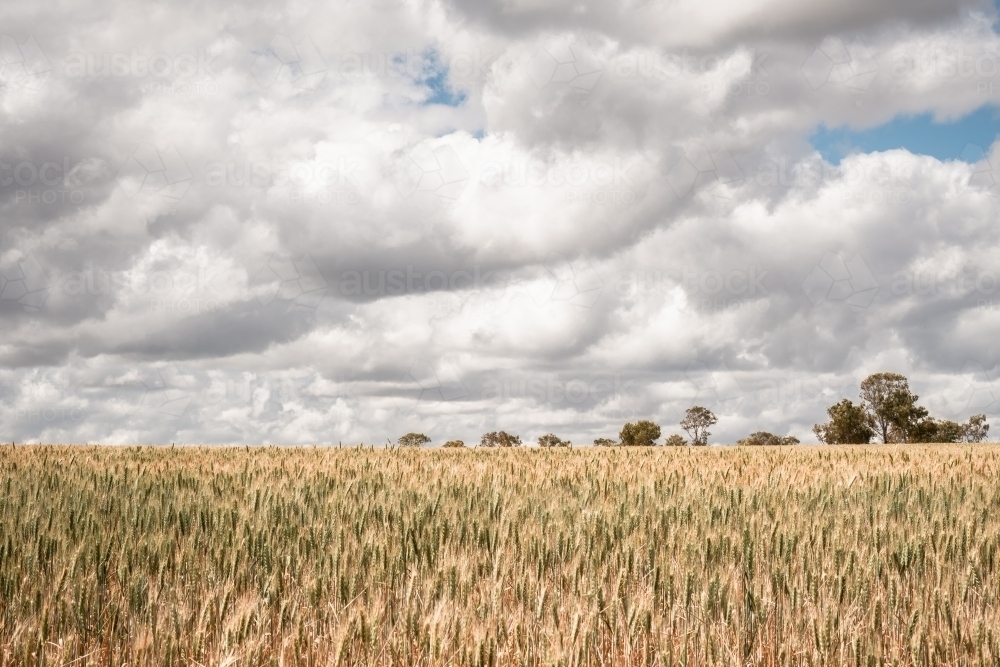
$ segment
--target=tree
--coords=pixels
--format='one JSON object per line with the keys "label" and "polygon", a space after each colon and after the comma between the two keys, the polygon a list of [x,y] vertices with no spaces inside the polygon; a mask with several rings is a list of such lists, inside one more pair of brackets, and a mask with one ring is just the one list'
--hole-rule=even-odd
{"label": "tree", "polygon": [[856,406],[846,399],[827,409],[832,422],[814,425],[813,430],[821,442],[832,444],[866,444],[877,435],[883,443],[949,443],[962,441],[979,442],[985,439],[989,426],[985,421],[985,415],[973,415],[965,425],[949,420],[938,420],[930,416],[927,409],[916,404],[919,397],[911,392],[906,377],[897,373],[881,372],[869,376],[861,383],[860,404]]}
{"label": "tree", "polygon": [[939,422],[930,416],[926,408],[917,405],[913,402],[919,397],[912,394],[908,397],[900,397],[901,402],[897,407],[897,419],[890,429],[890,441],[902,443],[931,442],[943,442],[938,434]]}
{"label": "tree", "polygon": [[799,444],[799,440],[793,436],[778,436],[768,432],[759,431],[751,434],[745,438],[738,441],[736,444],[742,446],[782,446]]}
{"label": "tree", "polygon": [[497,447],[504,448],[520,446],[522,444],[519,436],[509,434],[503,430],[498,432],[491,432],[484,434],[481,438],[480,447]]}
{"label": "tree", "polygon": [[907,442],[920,443],[945,443],[968,442],[979,442],[985,439],[989,426],[985,421],[985,415],[973,415],[967,423],[960,424],[950,420],[936,420],[928,417],[919,421],[911,430]]}
{"label": "tree", "polygon": [[895,373],[883,372],[868,376],[861,384],[861,402],[857,407],[846,399],[828,409],[832,422],[814,425],[813,430],[821,442],[832,444],[867,443],[876,435],[884,443],[927,443],[978,442],[985,439],[989,426],[985,422],[985,415],[972,415],[967,423],[960,424],[950,420],[939,420],[930,416],[927,409],[916,404],[919,397],[911,392],[906,377]]}
{"label": "tree", "polygon": [[972,415],[966,424],[962,425],[963,431],[961,439],[966,442],[975,443],[984,441],[987,437],[989,429],[989,425],[984,414]]}
{"label": "tree", "polygon": [[890,438],[892,442],[924,443],[949,442],[949,440],[942,439],[942,434],[939,433],[939,423],[928,416],[920,416],[922,417],[909,424],[904,423],[902,427],[894,425],[890,432]]}
{"label": "tree", "polygon": [[[960,442],[963,438],[966,425],[960,424],[950,420],[941,420],[935,422],[935,439],[931,440],[924,440],[923,442],[951,443]],[[921,442],[921,440],[913,440],[913,442]]]}
{"label": "tree", "polygon": [[921,420],[927,416],[927,411],[914,405],[919,397],[910,392],[906,377],[897,373],[881,372],[869,376],[861,384],[861,405],[867,414],[875,430],[875,434],[881,437],[883,443],[907,441],[911,432]]}
{"label": "tree", "polygon": [[444,443],[443,447],[448,448],[464,448],[465,446],[464,441],[460,440],[450,440]]}
{"label": "tree", "polygon": [[814,426],[813,430],[820,442],[828,444],[865,444],[869,443],[874,434],[869,416],[861,405],[854,405],[849,399],[845,399],[826,410],[831,420],[828,424],[818,424]]}
{"label": "tree", "polygon": [[647,420],[641,420],[635,423],[626,423],[623,427],[619,435],[619,440],[623,446],[655,446],[655,440],[659,438],[661,433],[660,427],[656,424]]}
{"label": "tree", "polygon": [[664,442],[664,446],[676,447],[683,446],[687,446],[687,441],[681,435],[677,434],[672,434],[666,438]]}
{"label": "tree", "polygon": [[950,420],[936,420],[927,416],[919,419],[908,428],[905,434],[905,438],[894,438],[894,441],[899,441],[911,443],[952,443],[961,441],[965,426]]}
{"label": "tree", "polygon": [[540,447],[571,447],[571,442],[562,440],[554,434],[550,433],[539,437],[538,442]]}
{"label": "tree", "polygon": [[680,426],[688,433],[691,439],[691,444],[697,446],[703,446],[707,445],[709,433],[708,428],[717,423],[718,419],[711,411],[703,407],[698,406],[694,406],[686,411],[685,418],[680,422]]}
{"label": "tree", "polygon": [[412,432],[398,438],[397,444],[401,447],[419,447],[432,441],[426,435],[419,433],[412,433]]}
{"label": "tree", "polygon": [[597,438],[592,442],[596,446],[607,447],[618,446],[619,442],[615,440],[608,438]]}

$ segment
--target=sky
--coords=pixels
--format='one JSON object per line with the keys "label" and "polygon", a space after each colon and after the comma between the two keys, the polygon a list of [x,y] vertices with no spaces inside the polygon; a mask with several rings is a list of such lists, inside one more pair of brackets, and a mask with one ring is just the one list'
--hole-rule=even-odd
{"label": "sky", "polygon": [[279,0],[240,7],[214,0],[153,4],[69,0],[61,3],[5,3],[0,9],[0,438],[16,442],[383,444],[413,430],[437,444],[503,429],[531,442],[549,431],[580,445],[617,434],[624,422],[651,419],[673,434],[688,407],[701,404],[719,416],[709,441],[728,444],[758,429],[814,442],[811,427],[873,371],[902,372],[933,416],[961,421],[976,413],[1000,416],[1000,234],[1000,145],[1000,17],[992,2],[955,0],[732,1],[386,0],[313,3]]}

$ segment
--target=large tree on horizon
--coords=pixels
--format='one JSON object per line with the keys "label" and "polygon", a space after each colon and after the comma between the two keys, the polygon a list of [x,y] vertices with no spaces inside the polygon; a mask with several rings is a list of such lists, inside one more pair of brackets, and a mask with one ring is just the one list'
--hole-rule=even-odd
{"label": "large tree on horizon", "polygon": [[928,414],[926,410],[915,405],[919,397],[910,391],[907,378],[900,374],[888,372],[879,372],[868,376],[860,385],[861,406],[869,416],[876,435],[880,437],[883,443],[906,440],[910,430]]}
{"label": "large tree on horizon", "polygon": [[717,418],[710,410],[700,406],[693,406],[686,411],[685,418],[680,422],[680,426],[687,432],[691,438],[691,444],[695,446],[703,446],[707,445],[707,440],[710,433],[707,429],[719,421]]}

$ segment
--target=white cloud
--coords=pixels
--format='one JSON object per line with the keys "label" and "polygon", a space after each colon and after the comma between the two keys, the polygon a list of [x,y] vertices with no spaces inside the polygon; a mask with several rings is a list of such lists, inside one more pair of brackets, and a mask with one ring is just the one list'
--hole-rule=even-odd
{"label": "white cloud", "polygon": [[[304,11],[292,2],[279,13],[207,3],[194,10],[167,9],[154,28],[140,10],[124,6],[84,14],[28,7],[5,13],[0,58],[0,130],[11,139],[0,150],[0,424],[17,440],[132,442],[383,442],[411,429],[474,443],[481,432],[505,427],[530,440],[553,429],[577,443],[615,434],[625,419],[656,418],[672,433],[686,406],[701,401],[721,414],[716,438],[731,441],[761,427],[810,439],[810,426],[869,371],[906,372],[934,410],[955,419],[974,409],[996,415],[998,289],[997,147],[961,144],[947,162],[901,150],[847,156],[838,167],[825,163],[807,143],[816,125],[871,127],[904,112],[954,118],[1000,98],[1000,47],[993,6],[975,2],[812,3],[768,2],[598,4],[459,2],[349,4]],[[463,99],[459,105],[427,104],[432,99]]]}

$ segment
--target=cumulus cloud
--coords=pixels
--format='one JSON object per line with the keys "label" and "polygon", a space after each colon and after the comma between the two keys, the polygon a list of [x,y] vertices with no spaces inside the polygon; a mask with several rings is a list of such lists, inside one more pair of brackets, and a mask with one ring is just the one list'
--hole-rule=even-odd
{"label": "cumulus cloud", "polygon": [[439,442],[502,428],[531,439],[551,430],[578,443],[615,434],[627,419],[654,418],[669,432],[692,403],[709,407],[721,417],[712,439],[726,443],[760,428],[810,439],[810,426],[871,371],[902,371],[939,416],[964,419],[971,411],[999,415],[997,265],[1000,146],[955,146],[949,161],[897,149],[826,162],[808,141],[818,126],[872,128],[902,114],[928,113],[945,123],[1000,99],[1000,47],[994,6],[981,2],[714,3],[386,2],[322,7],[282,1],[238,10],[214,2],[161,8],[155,22],[138,7],[87,5],[1,10],[0,71],[0,421],[8,439],[55,442],[382,442],[414,429]]}

